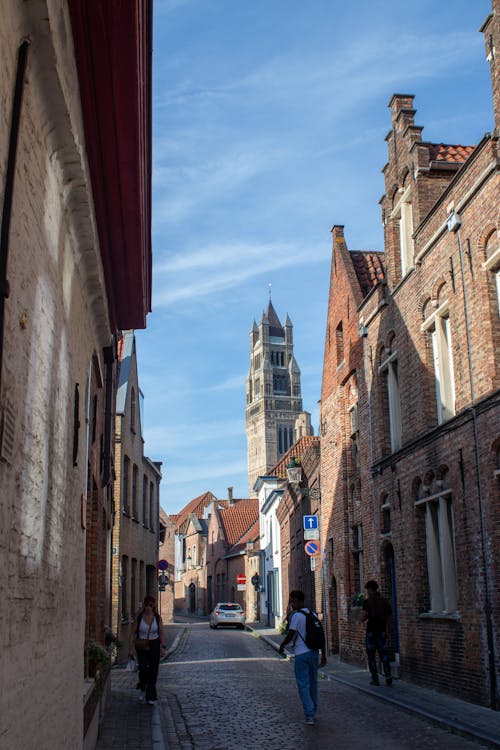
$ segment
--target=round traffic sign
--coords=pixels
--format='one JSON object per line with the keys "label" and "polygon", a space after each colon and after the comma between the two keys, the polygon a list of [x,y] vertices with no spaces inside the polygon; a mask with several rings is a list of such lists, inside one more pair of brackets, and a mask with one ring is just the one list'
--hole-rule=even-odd
{"label": "round traffic sign", "polygon": [[308,540],[304,546],[304,549],[307,555],[311,556],[315,556],[319,555],[320,551],[320,546],[318,541],[312,540]]}
{"label": "round traffic sign", "polygon": [[163,571],[167,570],[168,566],[168,564],[167,560],[163,559],[158,561],[157,566],[158,570]]}

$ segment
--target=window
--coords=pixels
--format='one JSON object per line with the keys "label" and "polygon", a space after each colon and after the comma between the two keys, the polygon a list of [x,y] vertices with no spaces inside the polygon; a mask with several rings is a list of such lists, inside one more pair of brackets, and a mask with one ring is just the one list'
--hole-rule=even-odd
{"label": "window", "polygon": [[154,486],[153,482],[150,482],[150,486],[149,509],[149,527],[151,531],[155,531],[156,524],[155,523],[155,497]]}
{"label": "window", "polygon": [[143,482],[142,505],[142,516],[143,526],[147,528],[147,504],[148,483],[148,479],[145,474],[143,477]]}
{"label": "window", "polygon": [[356,403],[349,409],[349,424],[351,448],[351,455],[354,469],[359,471],[360,465],[359,438],[358,409],[358,404]]}
{"label": "window", "polygon": [[497,299],[497,307],[499,317],[500,315],[500,248],[497,237],[497,233],[493,232],[486,241],[485,252],[487,259],[483,266],[484,269],[492,273],[494,282]]}
{"label": "window", "polygon": [[121,565],[120,581],[121,583],[121,617],[122,623],[128,619],[127,606],[127,585],[128,563],[128,556],[122,556]]}
{"label": "window", "polygon": [[425,513],[426,549],[427,567],[430,598],[430,612],[435,613],[447,614],[456,612],[457,602],[456,567],[454,543],[453,518],[451,495],[450,491],[444,491],[425,497],[419,498],[414,505]]}
{"label": "window", "polygon": [[292,445],[294,441],[294,432],[292,426],[279,425],[277,429],[278,449],[278,454],[281,455],[285,453]]}
{"label": "window", "polygon": [[354,567],[354,576],[355,592],[363,592],[363,542],[362,525],[357,525],[353,527],[353,545]]}
{"label": "window", "polygon": [[410,191],[408,187],[402,194],[391,214],[391,216],[397,223],[399,231],[400,259],[401,267],[401,277],[405,276],[414,264],[414,246],[412,237],[413,229],[412,206],[410,200]]}
{"label": "window", "polygon": [[137,465],[133,464],[132,481],[132,516],[136,521],[138,518],[138,505],[137,501],[138,469]]}
{"label": "window", "polygon": [[135,433],[136,429],[136,407],[137,403],[136,394],[134,387],[131,388],[130,403],[130,427],[131,431]]}
{"label": "window", "polygon": [[344,360],[344,344],[343,325],[341,321],[336,328],[336,362],[338,367]]}
{"label": "window", "polygon": [[450,325],[448,303],[444,302],[423,324],[422,328],[430,334],[434,368],[438,424],[441,424],[455,415],[455,394],[451,342]]}
{"label": "window", "polygon": [[137,566],[137,560],[132,558],[131,563],[131,569],[130,592],[130,611],[131,617],[134,617],[136,612],[136,588]]}
{"label": "window", "polygon": [[381,363],[379,369],[384,384],[387,409],[391,448],[392,453],[399,450],[402,444],[402,434],[401,415],[400,392],[398,373],[398,365],[396,352],[391,353],[391,350],[384,350]]}
{"label": "window", "polygon": [[383,494],[382,501],[380,507],[380,534],[389,534],[391,531],[391,516],[389,500],[387,494]]}
{"label": "window", "polygon": [[129,457],[125,455],[123,465],[122,490],[122,505],[123,513],[129,515],[130,511],[129,502],[129,484],[130,462]]}

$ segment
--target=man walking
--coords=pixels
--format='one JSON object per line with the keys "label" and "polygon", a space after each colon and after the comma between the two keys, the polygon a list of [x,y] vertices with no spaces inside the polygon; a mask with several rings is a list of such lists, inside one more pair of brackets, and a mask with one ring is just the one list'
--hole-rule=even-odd
{"label": "man walking", "polygon": [[370,579],[365,585],[367,592],[367,598],[363,603],[362,619],[366,621],[366,649],[372,685],[379,685],[379,679],[376,661],[377,650],[382,664],[387,686],[392,685],[392,677],[386,643],[387,620],[393,612],[388,601],[380,595],[378,582]]}
{"label": "man walking", "polygon": [[[296,681],[305,716],[306,724],[314,725],[317,708],[318,678],[318,666],[324,666],[327,660],[325,655],[324,636],[320,648],[309,648],[306,643],[307,635],[307,616],[310,612],[317,620],[317,613],[312,613],[310,609],[304,607],[304,595],[302,591],[295,590],[290,593],[289,602],[293,610],[289,623],[289,628],[286,636],[280,646],[279,650],[282,654],[286,645],[292,641],[295,648],[295,656],[294,665]],[[321,661],[318,660],[321,651]],[[320,625],[319,630],[323,632]]]}

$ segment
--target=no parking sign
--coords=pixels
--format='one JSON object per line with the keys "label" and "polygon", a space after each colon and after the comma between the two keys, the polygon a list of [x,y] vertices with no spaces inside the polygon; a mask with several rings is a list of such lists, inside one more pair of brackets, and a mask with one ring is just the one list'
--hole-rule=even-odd
{"label": "no parking sign", "polygon": [[315,557],[315,556],[319,555],[320,551],[320,546],[318,541],[312,540],[308,540],[304,546],[304,549],[307,555]]}

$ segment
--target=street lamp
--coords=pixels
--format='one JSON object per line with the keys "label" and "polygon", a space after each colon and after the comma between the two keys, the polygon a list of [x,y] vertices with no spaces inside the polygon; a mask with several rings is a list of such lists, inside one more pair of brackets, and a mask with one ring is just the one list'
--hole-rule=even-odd
{"label": "street lamp", "polygon": [[289,483],[294,484],[300,484],[302,477],[302,470],[300,465],[293,456],[289,462],[286,467],[287,477]]}

